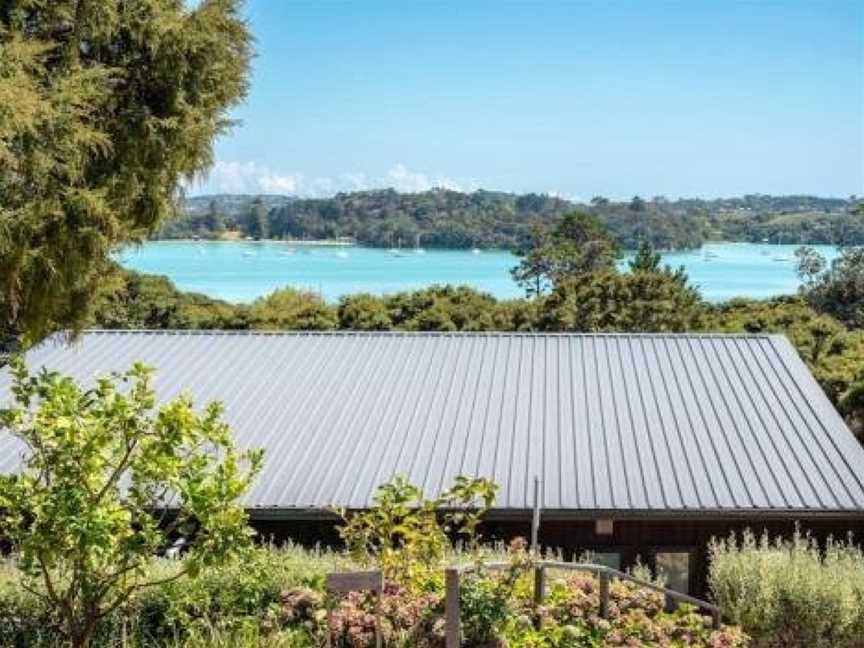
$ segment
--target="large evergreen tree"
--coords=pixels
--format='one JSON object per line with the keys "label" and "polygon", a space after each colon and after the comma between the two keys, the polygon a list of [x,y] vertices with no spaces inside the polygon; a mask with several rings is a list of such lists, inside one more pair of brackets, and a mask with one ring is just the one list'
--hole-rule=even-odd
{"label": "large evergreen tree", "polygon": [[536,227],[532,233],[532,240],[528,249],[520,251],[521,260],[517,266],[511,269],[511,274],[516,282],[525,289],[528,296],[538,296],[548,289],[564,281],[574,279],[587,274],[614,269],[618,248],[601,223],[592,215],[580,212],[572,212],[564,215],[552,232],[547,232],[541,227]]}
{"label": "large evergreen tree", "polygon": [[212,162],[212,142],[231,124],[226,112],[246,94],[252,37],[239,13],[239,0],[203,0],[193,9],[180,0],[0,0],[0,345],[16,339],[31,343],[55,328],[76,329],[86,318],[95,288],[109,267],[111,250],[124,242],[140,240],[171,212],[182,182],[206,170]]}

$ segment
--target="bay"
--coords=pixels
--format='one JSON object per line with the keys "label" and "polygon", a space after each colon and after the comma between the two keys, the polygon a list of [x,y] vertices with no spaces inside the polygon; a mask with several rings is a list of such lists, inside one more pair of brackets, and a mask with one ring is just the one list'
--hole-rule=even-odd
{"label": "bay", "polygon": [[[362,292],[385,294],[421,288],[436,284],[467,285],[502,298],[520,297],[523,293],[511,278],[508,270],[518,262],[517,257],[504,250],[460,250],[392,251],[377,248],[292,245],[276,241],[155,241],[122,250],[115,256],[125,267],[147,273],[166,275],[180,290],[197,292],[232,302],[249,302],[278,288],[288,286],[320,293],[326,300],[334,301],[347,294]],[[664,262],[676,266],[683,265],[706,299],[717,302],[737,297],[762,298],[795,292],[799,284],[794,267],[796,245],[768,245],[744,243],[711,243],[698,250],[663,254]],[[814,246],[830,260],[838,254],[833,246]]]}

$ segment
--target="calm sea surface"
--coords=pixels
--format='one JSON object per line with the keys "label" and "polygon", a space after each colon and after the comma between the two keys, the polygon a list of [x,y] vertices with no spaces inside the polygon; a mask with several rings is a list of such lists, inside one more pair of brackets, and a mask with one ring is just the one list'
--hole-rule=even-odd
{"label": "calm sea surface", "polygon": [[[476,254],[469,250],[428,250],[422,253],[404,249],[397,255],[385,249],[354,247],[343,248],[294,246],[280,242],[219,242],[157,241],[123,251],[116,256],[126,267],[148,273],[167,275],[181,290],[198,292],[234,302],[249,302],[280,287],[289,286],[315,291],[332,301],[348,293],[367,292],[381,294],[439,284],[465,284],[503,298],[522,296],[522,292],[511,279],[509,270],[518,260],[505,251],[483,250]],[[741,295],[758,298],[794,292],[799,284],[794,270],[794,245],[766,245],[739,243],[708,244],[698,251],[665,254],[664,261],[675,266],[684,265],[691,279],[709,300],[718,301]],[[835,248],[828,246],[815,246],[830,259],[836,255]]]}

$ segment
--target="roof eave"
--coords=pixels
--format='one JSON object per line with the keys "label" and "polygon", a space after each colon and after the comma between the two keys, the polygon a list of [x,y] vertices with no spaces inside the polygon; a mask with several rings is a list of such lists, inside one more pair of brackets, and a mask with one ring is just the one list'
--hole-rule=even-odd
{"label": "roof eave", "polygon": [[[645,521],[680,520],[717,521],[751,521],[771,519],[788,521],[822,519],[831,520],[854,520],[864,522],[864,509],[769,509],[690,509],[656,510],[623,509],[609,510],[544,509],[541,513],[541,521],[589,521],[602,519]],[[332,510],[324,508],[283,507],[258,507],[248,509],[251,521],[340,521],[340,516]],[[493,509],[485,515],[485,521],[529,521],[533,515],[531,509]],[[361,509],[348,509],[349,514]]]}

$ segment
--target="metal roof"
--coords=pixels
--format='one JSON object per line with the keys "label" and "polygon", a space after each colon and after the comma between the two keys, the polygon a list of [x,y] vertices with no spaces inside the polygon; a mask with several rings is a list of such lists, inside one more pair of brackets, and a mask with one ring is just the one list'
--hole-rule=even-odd
{"label": "metal roof", "polygon": [[[496,509],[519,510],[532,508],[534,475],[541,479],[543,509],[577,513],[615,512],[740,514],[750,512],[847,513],[864,512],[864,453],[785,337],[760,335],[629,335],[374,333],[293,333],[176,331],[91,331],[70,346],[54,338],[27,353],[30,368],[46,366],[90,383],[95,375],[124,369],[137,359],[157,368],[156,389],[161,400],[188,389],[198,404],[220,399],[241,446],[265,448],[265,467],[246,503],[253,509],[295,510],[341,506],[361,508],[369,504],[377,485],[400,473],[435,495],[460,474],[489,477],[500,485]],[[19,456],[8,434],[0,432],[0,472],[15,468]],[[9,375],[0,370],[0,402],[8,396]]]}

